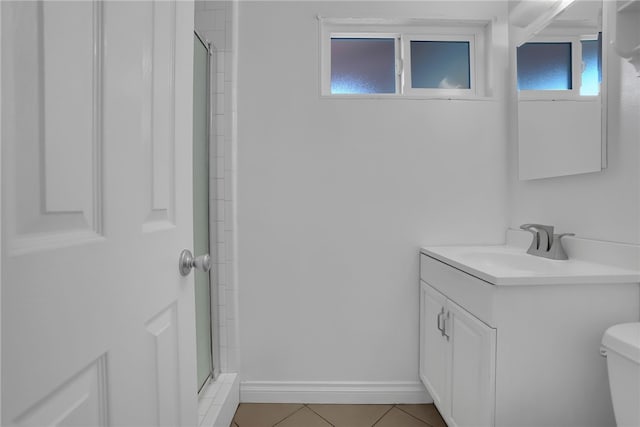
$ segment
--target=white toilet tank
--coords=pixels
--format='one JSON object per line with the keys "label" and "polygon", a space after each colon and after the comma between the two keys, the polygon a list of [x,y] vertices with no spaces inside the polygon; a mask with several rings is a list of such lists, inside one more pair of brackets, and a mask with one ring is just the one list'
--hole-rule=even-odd
{"label": "white toilet tank", "polygon": [[610,390],[617,427],[640,427],[640,322],[615,325],[609,328],[605,333],[602,340],[602,345],[606,352]]}

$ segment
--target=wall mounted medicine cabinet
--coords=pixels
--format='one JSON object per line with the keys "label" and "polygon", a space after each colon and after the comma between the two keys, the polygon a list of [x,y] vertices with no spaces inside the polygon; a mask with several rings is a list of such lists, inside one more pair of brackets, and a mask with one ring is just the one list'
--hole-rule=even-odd
{"label": "wall mounted medicine cabinet", "polygon": [[[533,2],[524,0],[514,7],[510,14],[511,34],[516,43],[515,67],[516,73],[519,179],[527,180],[602,171],[606,164],[606,70],[608,46],[606,12],[601,1],[580,0],[556,2]],[[538,8],[547,6],[546,10],[531,14],[532,2]]]}

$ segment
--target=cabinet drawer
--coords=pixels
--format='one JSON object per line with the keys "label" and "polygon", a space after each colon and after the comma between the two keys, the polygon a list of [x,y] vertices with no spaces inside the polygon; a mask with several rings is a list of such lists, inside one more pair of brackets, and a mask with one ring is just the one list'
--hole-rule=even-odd
{"label": "cabinet drawer", "polygon": [[495,327],[493,316],[493,308],[494,286],[486,282],[454,268],[431,257],[421,254],[420,269],[420,279],[442,293],[447,297],[459,305],[490,326]]}

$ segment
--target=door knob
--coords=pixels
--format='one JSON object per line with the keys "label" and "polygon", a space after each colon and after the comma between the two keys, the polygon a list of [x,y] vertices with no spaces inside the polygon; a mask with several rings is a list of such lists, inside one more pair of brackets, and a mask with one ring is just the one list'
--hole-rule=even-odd
{"label": "door knob", "polygon": [[192,253],[188,249],[184,249],[180,254],[179,263],[179,268],[181,276],[187,276],[194,267],[203,271],[208,273],[211,268],[211,258],[209,254],[205,254],[197,257],[194,257]]}

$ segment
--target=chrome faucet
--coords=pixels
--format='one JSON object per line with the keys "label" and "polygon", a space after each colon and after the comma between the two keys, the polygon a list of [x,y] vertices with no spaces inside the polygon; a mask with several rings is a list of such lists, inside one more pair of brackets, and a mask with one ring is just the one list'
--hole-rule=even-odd
{"label": "chrome faucet", "polygon": [[572,233],[554,234],[554,226],[535,224],[524,224],[519,227],[533,234],[533,240],[527,252],[529,254],[556,260],[567,260],[568,258],[563,248],[561,239],[566,236],[572,236],[576,235]]}

